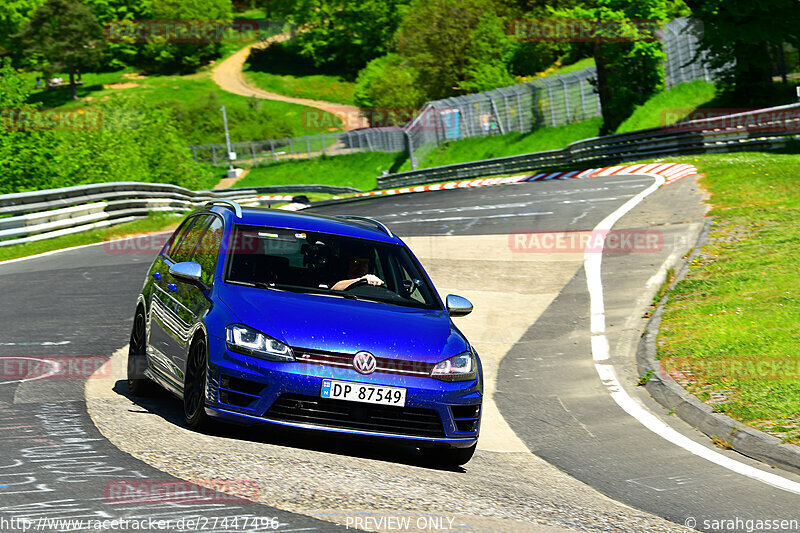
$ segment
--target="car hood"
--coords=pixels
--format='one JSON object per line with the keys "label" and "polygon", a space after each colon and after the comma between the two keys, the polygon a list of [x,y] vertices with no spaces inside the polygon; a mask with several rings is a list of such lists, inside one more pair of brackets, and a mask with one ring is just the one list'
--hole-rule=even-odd
{"label": "car hood", "polygon": [[353,300],[329,296],[278,291],[239,286],[229,286],[219,297],[237,316],[242,324],[252,327],[293,347],[352,354],[364,350],[376,356],[411,361],[434,363],[467,350],[470,344],[452,324],[446,310],[434,311],[361,300]]}

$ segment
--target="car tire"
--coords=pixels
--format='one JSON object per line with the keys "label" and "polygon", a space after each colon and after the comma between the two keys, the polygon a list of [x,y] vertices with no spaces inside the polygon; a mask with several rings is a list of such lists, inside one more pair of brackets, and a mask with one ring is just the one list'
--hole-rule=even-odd
{"label": "car tire", "polygon": [[145,376],[144,372],[147,367],[146,344],[146,321],[143,309],[141,307],[137,309],[131,333],[127,366],[127,381],[129,392],[134,396],[140,397],[152,394],[155,383]]}
{"label": "car tire", "polygon": [[475,453],[477,443],[467,448],[421,448],[423,456],[427,462],[434,466],[449,468],[461,466],[469,462]]}
{"label": "car tire", "polygon": [[187,360],[184,382],[184,416],[186,424],[193,429],[202,429],[208,425],[209,419],[205,412],[205,400],[207,373],[208,351],[206,338],[201,336],[195,339],[191,346]]}

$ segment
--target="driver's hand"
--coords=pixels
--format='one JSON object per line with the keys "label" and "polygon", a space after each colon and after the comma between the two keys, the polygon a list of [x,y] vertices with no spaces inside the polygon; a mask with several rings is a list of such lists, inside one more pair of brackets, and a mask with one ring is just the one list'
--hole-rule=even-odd
{"label": "driver's hand", "polygon": [[367,274],[358,279],[362,279],[367,281],[369,285],[378,286],[383,285],[384,282],[381,279],[374,275],[370,274]]}

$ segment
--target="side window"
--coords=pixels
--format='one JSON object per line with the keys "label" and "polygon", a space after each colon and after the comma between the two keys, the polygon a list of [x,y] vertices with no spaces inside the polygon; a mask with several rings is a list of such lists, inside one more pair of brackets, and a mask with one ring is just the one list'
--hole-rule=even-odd
{"label": "side window", "polygon": [[187,231],[194,222],[195,217],[185,219],[172,235],[168,243],[165,248],[165,256],[171,257],[175,252],[179,244]]}
{"label": "side window", "polygon": [[171,259],[178,263],[182,262],[189,261],[206,227],[211,223],[213,215],[201,215],[196,218],[193,224],[189,227],[178,245],[176,250],[170,254]]}
{"label": "side window", "polygon": [[217,263],[218,256],[223,234],[223,221],[218,217],[214,216],[213,220],[200,241],[195,251],[193,260],[201,265],[202,269],[202,281],[207,284],[212,283]]}

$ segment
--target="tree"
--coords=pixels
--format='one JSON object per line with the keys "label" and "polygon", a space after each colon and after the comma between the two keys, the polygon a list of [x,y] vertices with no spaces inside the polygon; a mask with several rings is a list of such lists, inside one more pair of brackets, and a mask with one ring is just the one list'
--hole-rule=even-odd
{"label": "tree", "polygon": [[420,75],[420,83],[429,98],[437,99],[511,84],[513,80],[506,67],[514,50],[514,44],[503,19],[497,12],[497,7],[493,0],[414,0],[403,19],[396,36],[397,51]]}
{"label": "tree", "polygon": [[30,19],[21,30],[19,38],[25,52],[43,60],[46,64],[40,64],[40,68],[58,71],[65,71],[69,74],[72,99],[77,101],[77,89],[74,76],[79,69],[91,69],[101,59],[104,49],[103,30],[90,10],[78,0],[47,0],[36,9]]}
{"label": "tree", "polygon": [[[150,38],[141,53],[138,60],[142,67],[150,71],[165,73],[186,73],[193,72],[208,62],[221,56],[222,52],[222,42],[201,36],[194,42],[174,42],[169,34],[164,36]],[[151,12],[155,20],[176,20],[190,22],[194,21],[230,21],[232,17],[232,7],[231,0],[152,0]]]}
{"label": "tree", "polygon": [[702,33],[701,48],[708,52],[709,66],[718,72],[718,86],[738,105],[757,105],[767,103],[772,92],[772,66],[778,62],[779,47],[788,41],[796,47],[800,44],[800,11],[797,0],[761,0],[757,2],[749,0],[686,0],[695,18],[701,22]]}
{"label": "tree", "polygon": [[[603,124],[601,134],[613,133],[623,121],[631,115],[637,105],[641,105],[664,88],[664,74],[663,63],[665,56],[652,28],[666,22],[667,12],[667,0],[595,0],[582,6],[556,12],[560,16],[569,19],[576,19],[598,24],[600,32],[592,37],[592,49],[597,71],[596,84],[602,107]],[[648,21],[649,26],[640,25],[640,21]]]}
{"label": "tree", "polygon": [[390,47],[391,39],[400,21],[403,9],[410,0],[261,0],[269,18],[284,18],[303,30],[295,36],[302,55],[312,60],[317,67],[332,64],[338,66],[352,76],[371,60],[387,53]]}
{"label": "tree", "polygon": [[[91,9],[100,24],[105,26],[108,33],[115,37],[107,40],[105,57],[102,62],[102,66],[110,70],[118,70],[131,65],[135,65],[143,46],[132,36],[123,35],[123,31],[117,31],[125,25],[133,25],[135,21],[152,19],[151,0],[83,0],[84,4]],[[113,25],[114,30],[109,30],[109,25]]]}
{"label": "tree", "polygon": [[20,29],[29,18],[31,14],[44,0],[4,0],[0,5],[0,56],[11,50],[13,36],[18,33]]}
{"label": "tree", "polygon": [[406,121],[425,102],[425,95],[419,87],[419,74],[411,67],[398,54],[389,54],[373,60],[359,73],[354,96],[356,104],[362,108],[373,110],[368,115],[373,126],[383,126],[400,124]]}

